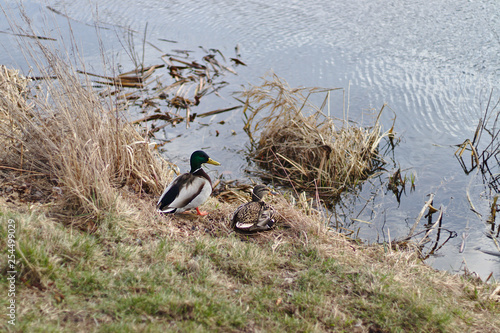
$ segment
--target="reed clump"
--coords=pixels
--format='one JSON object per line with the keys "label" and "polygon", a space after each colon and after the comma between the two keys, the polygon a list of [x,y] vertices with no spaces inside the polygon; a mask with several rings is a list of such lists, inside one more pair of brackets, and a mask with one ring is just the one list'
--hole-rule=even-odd
{"label": "reed clump", "polygon": [[[329,94],[329,90],[314,88],[291,89],[283,79],[273,74],[272,78],[265,78],[261,86],[253,86],[241,94],[246,100],[245,114],[247,118],[245,128],[253,143],[252,158],[262,167],[270,172],[262,176],[287,185],[292,185],[296,190],[312,192],[317,192],[321,197],[334,198],[348,188],[366,179],[384,163],[378,149],[379,143],[387,133],[383,133],[377,118],[373,126],[362,127],[351,121],[332,118],[324,114],[322,109],[326,104],[326,98],[322,107],[315,106],[309,99],[312,94],[319,93]],[[254,141],[257,132],[261,137]]]}
{"label": "reed clump", "polygon": [[107,211],[119,211],[127,207],[121,199],[125,190],[146,195],[160,193],[173,169],[171,165],[158,157],[151,144],[138,134],[134,127],[121,118],[119,114],[112,111],[112,104],[102,100],[93,92],[90,84],[76,74],[75,70],[58,56],[41,47],[47,68],[41,64],[42,60],[35,60],[38,69],[49,68],[41,74],[48,78],[35,85],[16,71],[0,66],[0,171],[14,173],[25,184],[23,190],[28,193],[35,188],[45,200],[51,201],[57,212],[69,216],[81,215],[94,218]]}

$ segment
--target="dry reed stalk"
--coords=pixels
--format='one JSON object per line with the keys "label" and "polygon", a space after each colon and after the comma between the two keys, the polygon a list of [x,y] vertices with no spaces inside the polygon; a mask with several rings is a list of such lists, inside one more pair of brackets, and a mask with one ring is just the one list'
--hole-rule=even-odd
{"label": "dry reed stalk", "polygon": [[[262,85],[252,87],[241,94],[246,100],[245,116],[247,110],[251,110],[247,118],[245,129],[254,144],[252,156],[260,166],[270,171],[269,178],[288,185],[292,184],[298,191],[318,192],[321,197],[334,198],[349,187],[357,184],[371,175],[384,162],[378,153],[378,146],[381,140],[388,133],[382,133],[378,118],[372,127],[363,128],[350,121],[333,119],[323,114],[322,110],[309,101],[309,95],[316,93],[325,93],[330,91],[318,88],[291,89],[283,79],[273,74],[272,79],[265,79]],[[261,136],[257,143],[253,138],[258,131]]]}
{"label": "dry reed stalk", "polygon": [[[28,80],[14,71],[0,67],[0,140],[1,144],[0,161],[2,166],[38,172],[43,174],[48,186],[62,188],[60,207],[67,215],[76,214],[89,214],[90,217],[97,216],[103,211],[114,211],[127,208],[119,206],[120,189],[126,185],[136,192],[158,194],[173,170],[169,164],[159,158],[149,142],[139,135],[136,130],[97,97],[88,81],[82,84],[74,69],[55,54],[39,45],[51,72],[51,76],[55,76],[58,80],[47,80],[37,87],[36,95],[31,93]],[[49,74],[35,59],[35,63],[44,75]],[[47,188],[47,193],[51,192],[53,188]]]}

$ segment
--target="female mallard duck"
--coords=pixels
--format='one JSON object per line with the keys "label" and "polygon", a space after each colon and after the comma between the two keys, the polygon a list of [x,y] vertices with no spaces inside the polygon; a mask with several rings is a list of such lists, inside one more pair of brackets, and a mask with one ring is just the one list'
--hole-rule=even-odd
{"label": "female mallard duck", "polygon": [[275,212],[272,206],[265,203],[262,199],[267,193],[276,194],[267,187],[263,185],[256,185],[252,192],[252,201],[238,207],[233,216],[231,225],[236,231],[251,232],[262,231],[271,229],[275,223],[274,216]]}
{"label": "female mallard duck", "polygon": [[220,165],[220,163],[213,160],[204,152],[199,150],[192,153],[190,160],[191,169],[189,173],[185,173],[176,177],[172,183],[167,187],[159,199],[157,204],[157,208],[160,212],[167,213],[176,213],[183,212],[189,209],[196,208],[197,214],[203,216],[209,213],[200,211],[198,207],[206,201],[212,192],[212,186],[210,178],[201,166],[205,163],[216,165]]}

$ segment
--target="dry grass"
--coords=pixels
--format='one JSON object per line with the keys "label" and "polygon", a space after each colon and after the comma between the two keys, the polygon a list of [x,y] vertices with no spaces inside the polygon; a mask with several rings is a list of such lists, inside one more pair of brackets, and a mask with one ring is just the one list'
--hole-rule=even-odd
{"label": "dry grass", "polygon": [[378,153],[378,146],[381,140],[387,133],[383,134],[377,119],[372,127],[364,128],[346,120],[335,120],[325,115],[320,107],[315,106],[309,99],[312,94],[330,92],[317,88],[291,89],[283,79],[275,76],[266,80],[259,86],[253,86],[241,94],[246,100],[247,109],[251,110],[246,123],[245,128],[252,140],[258,132],[260,137],[251,156],[270,173],[271,178],[287,185],[291,184],[299,191],[318,192],[321,197],[336,197],[347,188],[370,176],[383,162]]}
{"label": "dry grass", "polygon": [[99,100],[88,82],[82,82],[72,67],[54,54],[41,47],[50,69],[42,74],[57,78],[52,80],[46,80],[36,85],[14,71],[0,66],[0,168],[4,171],[16,171],[31,184],[38,183],[37,189],[43,191],[44,197],[51,196],[57,199],[57,212],[72,216],[83,214],[90,218],[94,218],[107,211],[127,211],[126,203],[122,199],[122,190],[126,189],[141,194],[159,194],[173,171],[172,166],[158,157],[151,144],[137,133],[135,129],[114,112],[109,104]]}

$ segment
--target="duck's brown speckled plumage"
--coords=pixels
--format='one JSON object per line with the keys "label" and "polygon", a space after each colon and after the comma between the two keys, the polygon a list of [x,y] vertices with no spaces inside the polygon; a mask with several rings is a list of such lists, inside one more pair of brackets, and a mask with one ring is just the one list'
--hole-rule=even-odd
{"label": "duck's brown speckled plumage", "polygon": [[231,225],[235,230],[243,232],[253,232],[269,230],[273,227],[275,222],[274,218],[275,212],[274,208],[262,201],[264,195],[271,192],[265,185],[257,185],[253,190],[252,197],[252,201],[240,206],[233,215]]}

